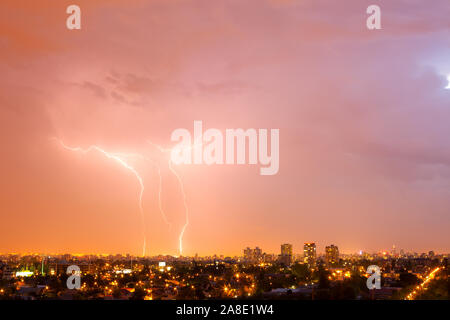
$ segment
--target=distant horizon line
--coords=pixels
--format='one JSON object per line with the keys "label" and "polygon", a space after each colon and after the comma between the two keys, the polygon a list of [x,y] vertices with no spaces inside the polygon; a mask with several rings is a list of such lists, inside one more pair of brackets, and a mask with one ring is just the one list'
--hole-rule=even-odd
{"label": "distant horizon line", "polygon": [[[51,253],[47,252],[3,252],[0,256],[9,255],[18,255],[25,256],[23,255],[44,256],[52,256],[70,255],[75,257],[90,256],[114,256],[119,255],[124,256],[128,256],[140,258],[147,258],[163,256],[167,256],[175,258],[179,258],[184,257],[184,258],[205,257],[221,256],[226,257],[243,257],[243,254],[220,254],[222,253],[207,254],[199,255],[201,254],[187,255],[168,254],[162,253],[150,255],[142,255],[127,253],[75,253],[63,252],[59,253],[55,252]],[[392,255],[392,251],[381,250],[379,251],[372,251],[370,252],[361,250],[361,252],[339,252],[339,254],[348,255],[363,254],[379,254]],[[427,252],[405,251],[404,250],[404,254],[427,254],[432,251],[436,255],[446,255],[450,254],[449,252],[438,252],[434,250],[430,250]],[[282,253],[277,253],[263,252],[263,254],[274,255],[279,255]],[[293,253],[293,255],[302,255],[303,252],[299,253]],[[401,252],[396,252],[397,256]],[[320,253],[321,254],[325,254],[325,251]]]}

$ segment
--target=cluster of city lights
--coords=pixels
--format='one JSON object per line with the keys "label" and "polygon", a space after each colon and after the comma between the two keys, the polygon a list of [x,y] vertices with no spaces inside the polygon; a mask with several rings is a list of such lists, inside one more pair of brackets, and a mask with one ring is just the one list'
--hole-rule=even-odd
{"label": "cluster of city lights", "polygon": [[437,271],[438,272],[440,269],[440,267],[436,267],[428,276],[425,277],[424,281],[413,290],[405,299],[406,300],[414,300],[417,295],[421,292],[425,290],[426,290],[426,286],[434,277]]}

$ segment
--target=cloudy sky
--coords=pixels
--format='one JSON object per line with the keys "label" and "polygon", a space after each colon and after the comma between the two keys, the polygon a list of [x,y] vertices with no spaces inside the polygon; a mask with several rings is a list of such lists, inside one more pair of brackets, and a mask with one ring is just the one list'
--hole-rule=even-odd
{"label": "cloudy sky", "polygon": [[[387,250],[395,246],[404,250],[450,252],[450,90],[445,89],[450,71],[450,5],[448,0],[421,1],[413,0],[284,0],[213,1],[201,0],[157,0],[153,1],[89,0],[3,0],[0,15],[0,252],[142,253],[143,229],[147,239],[146,254],[179,254],[179,235],[186,220],[180,183],[168,167],[168,157],[147,141],[171,148],[170,133],[179,127],[193,131],[193,120],[202,120],[204,128],[280,128],[280,169],[277,175],[261,176],[255,165],[182,165],[174,167],[183,183],[189,211],[189,223],[183,236],[183,254],[240,254],[245,246],[258,246],[267,252],[279,252],[280,243],[292,243],[297,253],[305,241],[316,241],[319,251],[333,242],[343,252]],[[66,150],[53,137],[69,146],[87,148],[94,144],[109,152],[139,154],[146,158],[126,158],[144,181],[144,224],[139,211],[139,182],[130,170],[99,152],[84,153]],[[66,29],[66,6],[77,3],[82,11],[82,30]],[[366,29],[366,8],[373,3],[381,6],[382,30]],[[171,225],[165,223],[159,203]]]}

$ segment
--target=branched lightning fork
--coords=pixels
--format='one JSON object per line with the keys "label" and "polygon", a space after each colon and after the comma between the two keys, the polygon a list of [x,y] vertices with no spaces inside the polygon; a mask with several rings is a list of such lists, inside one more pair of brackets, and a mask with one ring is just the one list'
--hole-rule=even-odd
{"label": "branched lightning fork", "polygon": [[158,164],[157,169],[157,170],[159,178],[159,186],[158,197],[158,201],[159,209],[161,213],[166,224],[171,228],[171,224],[168,220],[163,209],[162,202],[162,179],[161,170]]}
{"label": "branched lightning fork", "polygon": [[146,248],[145,222],[144,212],[143,205],[143,194],[145,189],[142,177],[140,175],[132,166],[122,159],[124,157],[137,157],[146,159],[142,155],[136,154],[116,153],[112,153],[108,152],[101,148],[95,145],[92,145],[84,149],[80,147],[71,147],[64,144],[64,142],[56,138],[52,138],[59,142],[64,149],[85,154],[95,150],[103,154],[106,158],[114,160],[121,165],[131,172],[132,172],[138,181],[140,186],[139,201],[139,206],[141,217],[142,222],[143,244],[143,251],[142,256],[145,256]]}
{"label": "branched lightning fork", "polygon": [[[187,202],[187,197],[185,191],[183,182],[180,176],[173,167],[171,158],[169,155],[168,166],[170,171],[171,171],[178,181],[183,198],[183,204],[185,212],[185,222],[183,226],[179,235],[179,250],[181,256],[183,252],[183,238],[185,231],[189,224],[189,210]],[[146,141],[151,145],[156,147],[161,153],[168,153],[172,152],[173,148],[164,148],[159,145],[154,143],[150,141]],[[194,142],[193,146],[185,146],[189,149],[193,149],[202,145],[203,144]]]}
{"label": "branched lightning fork", "polygon": [[[92,145],[86,148],[78,147],[73,147],[66,145],[62,140],[55,138],[51,139],[58,141],[59,143],[64,149],[75,152],[80,152],[84,154],[88,153],[92,151],[96,151],[102,154],[107,158],[115,161],[134,174],[140,185],[139,200],[139,207],[142,221],[143,245],[143,256],[145,256],[146,248],[145,221],[145,216],[143,206],[143,195],[145,188],[143,180],[138,171],[133,166],[126,162],[123,158],[139,158],[145,160],[149,160],[149,159],[140,154],[132,153],[111,153],[96,145]],[[183,203],[185,214],[185,222],[179,235],[179,251],[181,256],[183,252],[183,238],[185,231],[189,224],[189,210],[187,202],[187,197],[185,191],[183,182],[180,176],[173,167],[171,158],[169,156],[168,165],[169,169],[176,178],[180,188],[183,198]],[[156,165],[159,178],[159,182],[158,201],[159,209],[165,223],[171,228],[171,224],[168,220],[162,205],[162,177],[159,165]],[[165,149],[158,145],[149,141],[147,142],[156,147],[160,152],[165,153],[170,152],[174,149]],[[192,146],[186,147],[191,149],[195,148],[201,144],[194,143]]]}

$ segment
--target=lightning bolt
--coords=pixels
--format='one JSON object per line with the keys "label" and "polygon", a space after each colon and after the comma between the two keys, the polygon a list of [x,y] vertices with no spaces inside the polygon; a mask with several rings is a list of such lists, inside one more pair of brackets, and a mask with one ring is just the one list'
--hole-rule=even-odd
{"label": "lightning bolt", "polygon": [[[143,180],[138,171],[131,165],[124,160],[124,158],[139,158],[145,160],[149,160],[149,159],[140,154],[132,153],[116,153],[109,152],[96,145],[92,145],[86,148],[78,147],[73,147],[66,145],[62,140],[55,138],[51,139],[58,141],[61,146],[65,149],[74,152],[78,152],[86,154],[92,151],[96,151],[102,154],[107,158],[115,161],[128,170],[135,176],[138,181],[140,187],[139,198],[139,206],[143,229],[143,252],[142,256],[145,256],[146,248],[145,221],[145,216],[143,206],[143,195],[145,188]],[[185,231],[189,224],[189,211],[186,194],[183,181],[181,177],[173,167],[173,162],[169,156],[168,165],[169,169],[174,176],[175,176],[180,188],[182,195],[185,214],[185,222],[178,237],[179,243],[179,250],[181,256],[183,252],[183,238]],[[162,200],[162,177],[159,165],[156,165],[159,178],[159,183],[158,200],[159,210],[165,223],[171,228],[171,223],[169,222],[163,209]],[[166,149],[149,141],[147,142],[156,147],[161,153],[171,152],[174,148]],[[187,148],[193,149],[203,144],[194,143],[192,146],[188,146]]]}
{"label": "lightning bolt", "polygon": [[[189,210],[187,202],[187,198],[184,187],[184,184],[180,176],[177,172],[172,165],[173,163],[169,155],[168,165],[169,169],[176,178],[180,188],[183,198],[183,203],[185,214],[185,222],[183,226],[179,235],[179,252],[181,256],[183,252],[183,238],[185,231],[189,224]],[[150,141],[146,141],[151,145],[155,147],[162,153],[171,153],[174,148],[164,148],[161,146]],[[191,150],[203,145],[203,143],[197,143],[197,139],[191,146],[184,147]],[[160,210],[162,210],[161,201],[160,202]],[[161,175],[159,170],[160,179],[161,179]],[[161,186],[160,189],[161,191]]]}
{"label": "lightning bolt", "polygon": [[179,236],[179,249],[180,255],[182,255],[183,249],[183,239],[184,233],[186,229],[189,224],[189,212],[187,203],[187,199],[182,180],[178,174],[173,168],[172,166],[172,162],[169,158],[169,168],[171,172],[175,175],[179,183],[181,192],[182,192],[183,198],[183,203],[185,211],[185,223],[183,226]]}
{"label": "lightning bolt", "polygon": [[138,181],[140,187],[139,198],[139,207],[141,218],[142,225],[143,245],[143,251],[142,256],[145,256],[146,248],[145,220],[143,205],[143,194],[145,189],[143,180],[137,170],[122,158],[129,157],[137,157],[146,159],[142,155],[136,154],[112,153],[108,152],[101,148],[95,145],[92,145],[84,149],[80,147],[71,147],[64,144],[64,142],[56,138],[52,138],[57,141],[58,141],[63,148],[70,151],[76,152],[80,152],[86,154],[92,151],[96,151],[102,154],[107,158],[115,161],[128,170],[135,176]]}
{"label": "lightning bolt", "polygon": [[168,224],[169,228],[171,228],[171,224],[168,220],[163,209],[162,202],[162,178],[161,171],[159,166],[157,166],[157,170],[159,178],[159,185],[158,198],[158,202],[160,213],[161,213],[166,224]]}

